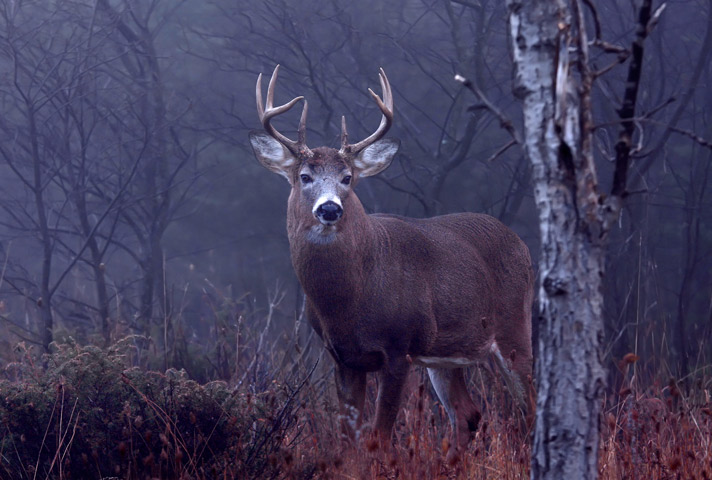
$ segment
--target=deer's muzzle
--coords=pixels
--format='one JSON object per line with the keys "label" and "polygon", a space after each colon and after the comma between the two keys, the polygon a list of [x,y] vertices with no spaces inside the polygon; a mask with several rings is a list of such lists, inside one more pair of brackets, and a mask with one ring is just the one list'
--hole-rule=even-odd
{"label": "deer's muzzle", "polygon": [[342,215],[343,211],[342,207],[333,201],[328,201],[323,203],[318,206],[315,213],[320,222],[326,225],[332,225],[337,222]]}

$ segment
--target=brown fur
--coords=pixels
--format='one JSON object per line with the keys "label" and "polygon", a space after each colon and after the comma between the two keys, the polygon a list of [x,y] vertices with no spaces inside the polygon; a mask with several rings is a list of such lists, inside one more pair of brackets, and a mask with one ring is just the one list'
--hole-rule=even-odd
{"label": "brown fur", "polygon": [[[289,200],[287,226],[293,265],[307,297],[307,310],[310,322],[327,346],[342,373],[337,376],[358,387],[340,386],[342,400],[360,410],[362,406],[366,372],[379,371],[393,384],[380,394],[376,426],[389,433],[397,413],[402,384],[408,367],[406,357],[462,357],[483,360],[494,338],[524,385],[531,381],[531,322],[532,278],[530,257],[526,245],[510,230],[495,218],[483,214],[465,213],[418,219],[383,214],[367,215],[355,193],[351,190],[344,200],[344,215],[336,226],[336,239],[327,245],[316,245],[308,240],[308,230],[319,222],[311,212],[311,205],[303,200],[295,178]],[[326,170],[339,171],[346,163],[338,159],[326,160],[322,151],[314,163]],[[451,387],[464,388],[461,374]],[[463,396],[463,392],[454,392],[454,397]],[[473,409],[463,401],[463,408]]]}
{"label": "brown fur", "polygon": [[299,141],[292,141],[275,131],[270,121],[273,116],[290,108],[299,98],[281,107],[273,107],[274,84],[278,68],[274,69],[264,110],[261,106],[260,78],[257,85],[258,112],[268,133],[251,132],[250,139],[257,158],[267,168],[286,177],[292,186],[288,204],[287,225],[293,267],[305,292],[309,321],[335,360],[337,388],[346,429],[359,426],[364,403],[367,372],[377,371],[380,376],[375,428],[386,439],[390,437],[400,403],[402,390],[412,361],[425,365],[435,388],[453,424],[451,443],[457,448],[466,445],[481,416],[466,387],[464,366],[493,356],[520,407],[531,414],[533,409],[531,333],[531,312],[533,281],[529,251],[520,238],[495,218],[483,214],[465,213],[420,219],[381,214],[367,215],[353,189],[360,176],[374,175],[387,168],[399,146],[396,140],[382,139],[393,119],[393,98],[384,71],[379,72],[385,100],[379,104],[384,117],[376,133],[355,145],[348,144],[344,122],[341,150],[322,147],[311,150],[305,145],[306,105],[299,126]]}

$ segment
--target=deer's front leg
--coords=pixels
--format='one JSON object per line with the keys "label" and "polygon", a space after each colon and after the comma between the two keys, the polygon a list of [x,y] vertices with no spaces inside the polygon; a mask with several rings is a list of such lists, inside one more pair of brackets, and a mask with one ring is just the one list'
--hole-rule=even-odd
{"label": "deer's front leg", "polygon": [[410,365],[405,356],[389,359],[379,373],[379,386],[377,402],[376,419],[375,428],[384,442],[388,443],[391,439],[392,431],[399,409],[403,387],[406,381]]}
{"label": "deer's front leg", "polygon": [[336,381],[337,393],[340,405],[340,420],[342,432],[354,439],[356,433],[361,425],[365,396],[366,384],[366,372],[353,369],[346,366],[336,361]]}

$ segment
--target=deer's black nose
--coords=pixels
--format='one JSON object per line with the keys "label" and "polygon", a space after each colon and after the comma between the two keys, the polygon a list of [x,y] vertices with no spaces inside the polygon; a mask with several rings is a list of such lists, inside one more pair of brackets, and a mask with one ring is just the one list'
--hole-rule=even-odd
{"label": "deer's black nose", "polygon": [[316,213],[317,217],[323,222],[332,223],[338,220],[342,216],[343,210],[338,204],[332,201],[327,201],[322,204],[317,208]]}

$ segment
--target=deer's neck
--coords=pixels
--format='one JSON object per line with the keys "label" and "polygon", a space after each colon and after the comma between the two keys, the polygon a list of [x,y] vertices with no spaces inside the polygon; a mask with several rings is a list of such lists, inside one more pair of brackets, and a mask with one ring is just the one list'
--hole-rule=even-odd
{"label": "deer's neck", "polygon": [[338,222],[334,231],[325,233],[321,231],[321,225],[310,215],[299,215],[290,208],[288,215],[288,228],[291,256],[295,270],[304,291],[315,306],[324,314],[339,314],[358,298],[376,261],[377,249],[377,232],[372,220],[365,212],[356,195],[351,195],[344,206],[344,217]]}

